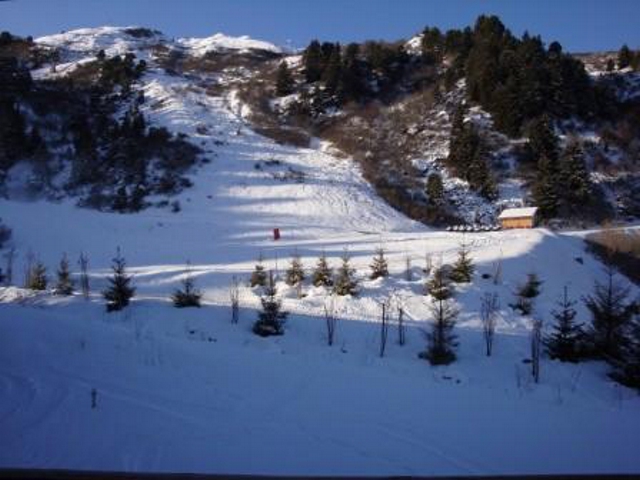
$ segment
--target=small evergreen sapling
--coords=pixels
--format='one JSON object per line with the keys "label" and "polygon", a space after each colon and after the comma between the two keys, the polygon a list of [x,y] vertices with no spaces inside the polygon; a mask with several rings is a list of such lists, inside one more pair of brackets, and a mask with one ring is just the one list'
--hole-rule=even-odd
{"label": "small evergreen sapling", "polygon": [[628,300],[630,292],[629,288],[621,286],[615,279],[615,271],[611,265],[607,270],[607,282],[603,284],[596,281],[593,294],[588,296],[584,300],[586,307],[590,310],[592,317],[592,326],[588,336],[594,350],[595,356],[607,359],[618,359],[626,342],[625,331],[634,313],[635,305]]}
{"label": "small evergreen sapling", "polygon": [[272,271],[269,272],[268,281],[263,296],[261,297],[262,311],[258,312],[258,320],[254,323],[253,332],[257,335],[264,337],[282,335],[284,334],[284,325],[286,321],[287,312],[282,311],[280,300],[277,297],[277,290]]}
{"label": "small evergreen sapling", "polygon": [[453,296],[453,292],[449,278],[445,268],[439,267],[434,270],[433,274],[426,284],[426,293],[431,296],[436,300],[447,300]]}
{"label": "small evergreen sapling", "polygon": [[630,324],[627,330],[626,341],[621,350],[621,359],[614,363],[614,371],[611,376],[616,380],[625,385],[640,390],[640,315],[636,314],[635,318]]}
{"label": "small evergreen sapling", "polygon": [[419,354],[420,358],[426,359],[433,365],[445,365],[453,362],[456,358],[455,348],[458,346],[457,337],[453,332],[458,312],[447,300],[441,299],[435,299],[432,304],[431,311],[434,318],[431,331],[425,334],[427,341],[427,349]]}
{"label": "small evergreen sapling", "polygon": [[67,296],[72,294],[74,290],[74,286],[69,269],[69,263],[66,254],[64,254],[61,260],[57,273],[57,281],[55,289],[55,294],[60,295]]}
{"label": "small evergreen sapling", "polygon": [[126,263],[124,258],[122,257],[120,249],[118,247],[116,256],[112,262],[112,269],[113,273],[109,280],[110,286],[102,293],[107,302],[107,312],[119,311],[129,305],[130,299],[135,295],[135,288],[131,285],[132,277],[126,274]]}
{"label": "small evergreen sapling", "polygon": [[584,333],[582,329],[582,324],[575,323],[575,318],[577,313],[574,307],[577,302],[570,300],[567,286],[565,286],[563,297],[558,303],[559,309],[551,312],[555,320],[553,327],[553,332],[544,338],[544,343],[548,354],[550,358],[559,360],[565,362],[578,362],[581,352],[581,342],[583,341]]}
{"label": "small evergreen sapling", "polygon": [[373,260],[371,266],[371,270],[372,270],[370,278],[374,280],[381,277],[387,277],[389,274],[388,269],[388,265],[386,259],[384,255],[384,248],[380,247],[376,250],[376,254]]}
{"label": "small evergreen sapling", "polygon": [[328,263],[325,253],[323,252],[319,258],[315,269],[313,273],[312,280],[313,285],[317,287],[322,286],[327,287],[331,287],[333,284],[333,272]]}
{"label": "small evergreen sapling", "polygon": [[260,253],[257,264],[256,264],[251,276],[250,281],[250,286],[252,287],[261,286],[265,286],[267,283],[267,276],[266,271],[263,264],[264,259],[262,253]]}
{"label": "small evergreen sapling", "polygon": [[195,288],[195,284],[191,272],[190,265],[188,262],[185,276],[182,281],[182,288],[178,289],[173,293],[172,298],[173,303],[176,308],[197,307],[201,307],[201,302],[202,294],[199,290]]}
{"label": "small evergreen sapling", "polygon": [[468,245],[463,242],[458,251],[458,257],[451,271],[450,278],[454,283],[467,283],[471,282],[473,274],[475,268],[471,259]]}
{"label": "small evergreen sapling", "polygon": [[533,309],[533,300],[540,294],[542,282],[534,272],[527,275],[527,280],[525,284],[519,287],[516,293],[516,303],[511,305],[512,309],[519,310],[524,315],[528,315],[532,313]]}
{"label": "small evergreen sapling", "polygon": [[291,286],[295,286],[300,284],[304,281],[305,277],[304,268],[299,254],[296,251],[293,256],[289,267],[286,272],[285,279],[287,285]]}
{"label": "small evergreen sapling", "polygon": [[27,288],[34,290],[41,291],[46,290],[48,282],[46,266],[42,262],[38,260],[32,266],[29,273],[28,278],[28,283]]}
{"label": "small evergreen sapling", "polygon": [[334,286],[334,292],[338,295],[342,296],[349,295],[357,295],[357,283],[354,277],[356,272],[351,268],[349,255],[346,249],[342,257],[342,263],[337,273]]}

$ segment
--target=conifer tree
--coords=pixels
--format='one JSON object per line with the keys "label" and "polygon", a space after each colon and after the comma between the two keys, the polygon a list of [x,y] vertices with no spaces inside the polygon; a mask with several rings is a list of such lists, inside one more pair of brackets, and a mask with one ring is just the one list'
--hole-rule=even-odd
{"label": "conifer tree", "polygon": [[606,270],[607,278],[605,284],[596,281],[593,294],[587,296],[584,300],[586,307],[590,310],[592,317],[592,325],[588,335],[593,346],[595,355],[607,359],[619,359],[622,349],[626,342],[625,331],[634,313],[635,305],[628,300],[630,290],[615,281],[615,271],[611,265]]}
{"label": "conifer tree", "polygon": [[430,332],[426,333],[427,345],[427,349],[419,355],[426,359],[433,365],[444,365],[452,363],[456,358],[455,348],[458,346],[457,337],[453,332],[458,312],[447,300],[441,299],[434,299],[431,310],[434,321]]}
{"label": "conifer tree", "polygon": [[546,219],[553,218],[557,213],[559,205],[558,194],[558,176],[557,167],[553,161],[544,154],[538,161],[538,168],[536,177],[533,185],[532,194],[535,203],[538,208],[538,212],[541,218]]}
{"label": "conifer tree", "polygon": [[320,44],[317,40],[313,40],[305,50],[303,54],[303,61],[305,73],[305,76],[307,83],[312,83],[317,81],[321,78],[323,69],[323,56]]}
{"label": "conifer tree", "polygon": [[342,257],[342,263],[336,275],[334,286],[334,292],[338,295],[342,296],[347,295],[357,295],[357,283],[354,277],[355,273],[350,264],[350,257],[346,249]]}
{"label": "conifer tree", "polygon": [[559,309],[552,311],[555,322],[553,326],[553,332],[545,337],[544,342],[547,352],[552,359],[558,359],[564,362],[577,362],[581,353],[581,346],[580,344],[583,340],[584,333],[582,329],[582,324],[575,323],[575,318],[577,313],[574,307],[576,302],[569,299],[568,290],[567,286],[565,286],[562,300],[558,302]]}
{"label": "conifer tree", "polygon": [[329,287],[333,285],[333,272],[328,263],[325,253],[323,252],[319,258],[315,269],[313,273],[312,280],[313,285],[317,287],[320,286]]}
{"label": "conifer tree", "polygon": [[627,330],[626,340],[621,349],[621,359],[614,363],[614,370],[612,377],[627,386],[640,390],[640,315],[636,314],[635,318],[630,324]]}
{"label": "conifer tree", "polygon": [[431,173],[427,179],[426,189],[426,193],[428,200],[431,205],[439,205],[443,203],[444,199],[444,189],[441,176],[436,173]]}
{"label": "conifer tree", "polygon": [[548,115],[542,115],[531,122],[528,129],[528,138],[527,147],[531,156],[533,161],[537,163],[542,157],[546,157],[552,162],[557,161],[559,150],[559,140],[553,129],[553,126]]}
{"label": "conifer tree", "polygon": [[426,284],[426,293],[432,296],[436,300],[447,300],[453,296],[453,291],[451,287],[450,279],[446,271],[443,267],[438,267],[433,272],[431,277]]}
{"label": "conifer tree", "polygon": [[45,266],[42,262],[38,260],[34,263],[29,272],[27,288],[34,290],[40,290],[38,291],[46,290],[48,282],[47,274],[47,270]]}
{"label": "conifer tree", "polygon": [[473,274],[475,268],[472,260],[470,256],[470,252],[468,244],[463,241],[458,250],[458,257],[449,276],[451,280],[457,283],[467,283],[471,282]]}
{"label": "conifer tree", "polygon": [[284,325],[286,321],[287,312],[282,311],[281,303],[277,296],[277,290],[272,272],[270,271],[268,277],[268,281],[263,295],[261,299],[262,310],[258,314],[258,318],[254,324],[253,328],[253,332],[257,335],[264,337],[284,334]]}
{"label": "conifer tree", "polygon": [[112,269],[113,273],[109,280],[110,286],[102,293],[107,303],[107,311],[109,312],[121,310],[127,306],[135,293],[135,288],[131,285],[132,277],[126,274],[126,263],[121,254],[120,248],[118,248],[116,256],[112,261]]}
{"label": "conifer tree", "polygon": [[591,181],[584,157],[584,153],[581,146],[577,141],[573,141],[566,148],[561,158],[560,167],[560,179],[562,187],[563,196],[562,197],[565,204],[571,209],[582,208],[586,202],[588,202],[591,190]]}
{"label": "conifer tree", "polygon": [[299,284],[304,281],[305,277],[304,268],[299,254],[295,252],[292,258],[290,266],[286,272],[286,280],[287,285],[291,286],[295,286]]}
{"label": "conifer tree", "polygon": [[256,265],[250,279],[250,286],[252,287],[261,286],[265,286],[267,282],[267,275],[263,263],[263,256],[261,252]]}
{"label": "conifer tree", "polygon": [[633,55],[629,48],[625,43],[620,49],[618,53],[618,68],[623,69],[629,67],[632,61]]}
{"label": "conifer tree", "polygon": [[55,289],[55,294],[60,295],[67,296],[72,294],[74,289],[74,285],[69,268],[69,263],[66,254],[64,254],[61,260],[57,273],[57,281]]}
{"label": "conifer tree", "polygon": [[187,262],[186,274],[182,280],[182,288],[176,289],[172,296],[173,305],[178,308],[193,307],[201,307],[201,302],[202,294],[199,290],[195,288],[195,283],[191,273],[190,263]]}
{"label": "conifer tree", "polygon": [[280,97],[284,96],[289,95],[293,93],[294,81],[290,71],[285,61],[282,61],[279,65],[277,72],[276,83],[276,95]]}
{"label": "conifer tree", "polygon": [[384,248],[380,247],[376,249],[376,254],[372,261],[371,268],[372,272],[370,278],[374,280],[381,277],[387,277],[389,274],[387,261],[384,255]]}
{"label": "conifer tree", "polygon": [[529,273],[527,276],[527,280],[524,285],[521,285],[516,292],[516,303],[510,306],[513,308],[520,311],[524,315],[528,315],[532,313],[534,299],[540,294],[542,282],[535,273]]}

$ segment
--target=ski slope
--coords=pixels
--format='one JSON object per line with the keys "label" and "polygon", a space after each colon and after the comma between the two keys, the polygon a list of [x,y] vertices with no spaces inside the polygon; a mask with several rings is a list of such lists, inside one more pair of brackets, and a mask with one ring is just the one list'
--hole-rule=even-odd
{"label": "ski slope", "polygon": [[[588,293],[603,267],[584,252],[581,234],[558,234],[543,229],[468,234],[477,270],[473,283],[457,288],[459,360],[450,366],[433,368],[416,356],[424,347],[423,330],[430,326],[430,299],[423,294],[425,256],[430,255],[434,264],[453,262],[462,234],[436,231],[411,221],[386,205],[363,179],[355,164],[318,140],[310,149],[279,145],[253,132],[233,92],[218,97],[210,96],[191,81],[152,68],[144,78],[145,114],[152,123],[186,134],[205,151],[209,161],[192,172],[193,187],[177,196],[181,212],[152,208],[136,214],[101,213],[76,207],[71,199],[62,202],[0,200],[0,216],[13,230],[18,282],[27,252],[35,252],[53,271],[64,251],[75,261],[81,251],[89,254],[92,298],[62,298],[12,287],[0,289],[0,429],[2,436],[0,467],[21,467],[258,474],[417,475],[560,473],[639,473],[640,403],[637,393],[609,381],[605,364],[595,362],[567,365],[543,358],[541,384],[533,384],[528,367],[530,321],[508,308],[516,288],[529,272],[536,272],[545,282],[535,310],[545,321],[567,283],[574,298]],[[261,252],[267,267],[282,275],[290,257],[297,250],[308,272],[323,251],[335,268],[346,248],[353,259],[361,289],[360,296],[335,299],[339,319],[336,345],[327,347],[323,314],[330,293],[305,282],[302,299],[281,281],[277,285],[289,317],[284,337],[263,339],[250,333],[260,296],[245,284]],[[137,295],[125,312],[106,314],[101,294],[115,249],[120,246],[134,276]],[[389,299],[408,313],[407,345],[398,346],[393,326],[384,358],[379,357],[380,303]],[[501,307],[494,357],[485,358],[478,312],[480,297],[485,291],[498,293]],[[174,309],[168,297],[184,277],[187,260],[205,299],[202,309]],[[369,281],[368,264],[379,245],[387,250],[391,277]],[[228,289],[234,275],[242,280],[240,324],[231,325]],[[481,276],[493,272],[497,261],[502,261],[503,281],[497,285]],[[405,257],[412,259],[412,280],[405,279]],[[271,229],[281,228],[282,239],[274,243]],[[581,321],[589,319],[582,305],[578,306]],[[95,388],[97,404],[92,408],[91,393]]]}

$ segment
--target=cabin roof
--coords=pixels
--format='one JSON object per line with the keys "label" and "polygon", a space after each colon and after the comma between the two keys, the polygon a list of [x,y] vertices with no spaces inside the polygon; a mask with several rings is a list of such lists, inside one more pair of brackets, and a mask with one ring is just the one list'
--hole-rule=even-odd
{"label": "cabin roof", "polygon": [[529,218],[534,217],[538,209],[537,207],[528,207],[524,208],[507,208],[501,212],[498,218],[502,220],[503,219]]}

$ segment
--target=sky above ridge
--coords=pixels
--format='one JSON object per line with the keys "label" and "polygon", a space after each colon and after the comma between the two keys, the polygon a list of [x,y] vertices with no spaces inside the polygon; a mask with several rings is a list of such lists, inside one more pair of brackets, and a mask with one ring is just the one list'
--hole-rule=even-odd
{"label": "sky above ridge", "polygon": [[640,14],[640,0],[312,0],[27,0],[0,0],[0,29],[20,35],[40,36],[76,28],[106,25],[137,25],[155,28],[172,37],[204,37],[219,32],[234,36],[245,35],[283,45],[303,47],[312,39],[346,42],[373,39],[395,40],[410,37],[428,25],[446,29],[472,25],[476,17],[483,13],[499,15],[508,28],[519,35],[525,31],[541,35],[546,42],[557,40],[568,50],[575,52],[616,49],[626,42],[631,48],[640,48],[640,29],[637,24]]}

